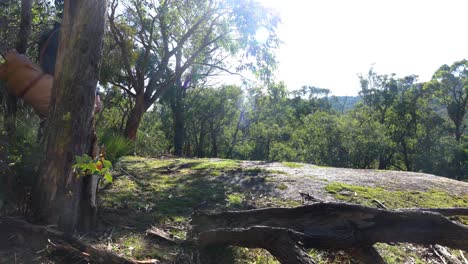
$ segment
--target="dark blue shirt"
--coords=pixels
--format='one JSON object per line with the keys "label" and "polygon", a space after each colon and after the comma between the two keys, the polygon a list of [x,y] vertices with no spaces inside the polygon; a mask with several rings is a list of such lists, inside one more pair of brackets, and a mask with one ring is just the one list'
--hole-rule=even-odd
{"label": "dark blue shirt", "polygon": [[55,23],[54,28],[46,32],[41,36],[38,44],[39,48],[39,61],[40,65],[45,73],[49,74],[54,75],[55,71],[55,63],[57,55],[57,52],[59,44],[59,34],[61,25],[59,23]]}

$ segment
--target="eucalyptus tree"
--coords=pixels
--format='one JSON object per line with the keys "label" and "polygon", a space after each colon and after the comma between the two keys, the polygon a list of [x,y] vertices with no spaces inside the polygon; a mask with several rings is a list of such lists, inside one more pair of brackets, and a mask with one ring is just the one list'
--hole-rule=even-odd
{"label": "eucalyptus tree", "polygon": [[379,122],[383,124],[384,123],[387,112],[394,102],[396,98],[398,89],[396,80],[394,74],[389,75],[385,74],[381,75],[376,73],[373,69],[370,69],[367,76],[359,76],[361,86],[361,90],[359,92],[364,104],[370,107],[375,110],[379,117]]}
{"label": "eucalyptus tree", "polygon": [[295,114],[296,118],[300,120],[304,117],[310,114],[314,113],[318,111],[331,111],[331,104],[329,98],[330,90],[328,89],[311,86],[303,86],[301,89],[290,92],[293,96],[291,103],[295,110]]}
{"label": "eucalyptus tree", "polygon": [[450,66],[446,65],[441,66],[435,73],[431,81],[424,87],[428,90],[433,92],[436,98],[440,100],[446,107],[448,116],[453,123],[455,128],[454,133],[455,138],[459,143],[466,127],[466,123],[465,116],[467,111],[468,101],[468,60],[461,60]]}
{"label": "eucalyptus tree", "polygon": [[[378,74],[371,68],[366,76],[359,76],[361,87],[359,94],[361,96],[363,104],[371,109],[376,116],[377,119],[380,124],[385,124],[388,113],[397,98],[398,90],[397,81],[394,74],[390,75],[385,75]],[[379,169],[386,169],[389,167],[395,151],[389,144],[389,148],[382,151],[379,158]]]}
{"label": "eucalyptus tree", "polygon": [[[256,2],[248,0],[192,0],[182,1],[168,0],[164,1],[136,0],[112,0],[108,16],[112,41],[109,47],[114,48],[109,59],[119,63],[111,64],[120,66],[103,81],[108,81],[130,95],[135,102],[126,123],[125,134],[129,139],[135,139],[139,125],[144,114],[164,93],[172,90],[174,117],[183,119],[184,106],[180,104],[180,98],[184,97],[188,88],[197,86],[211,76],[223,71],[232,73],[246,68],[261,76],[266,76],[271,74],[274,57],[271,52],[278,42],[274,31],[279,20]],[[183,124],[175,132],[176,154],[180,154],[183,140]],[[264,42],[258,42],[255,36],[260,27],[268,32],[268,39]]]}
{"label": "eucalyptus tree", "polygon": [[467,124],[466,114],[468,106],[468,60],[462,60],[456,62],[451,65],[442,65],[435,73],[431,81],[424,86],[426,93],[433,94],[433,100],[445,106],[448,119],[453,124],[450,128],[450,132],[457,144],[451,144],[446,139],[445,146],[452,146],[445,156],[451,156],[449,164],[447,171],[458,179],[468,176],[468,168],[466,144],[463,139],[465,138],[465,131]]}
{"label": "eucalyptus tree", "polygon": [[97,141],[93,128],[95,93],[101,62],[107,0],[66,0],[64,7],[64,16],[60,38],[50,109],[44,137],[44,143],[45,154],[39,168],[37,180],[33,192],[33,207],[39,218],[48,224],[58,225],[59,229],[72,233],[79,228],[83,230],[90,229],[96,219],[97,201],[96,202],[97,180],[95,175],[83,176],[77,175],[73,169],[76,156],[88,155],[95,158]]}
{"label": "eucalyptus tree", "polygon": [[186,116],[187,132],[186,149],[189,155],[195,155],[199,157],[209,156],[214,157],[222,156],[226,157],[231,147],[231,143],[235,133],[237,120],[242,107],[242,89],[237,86],[223,86],[218,88],[214,88],[194,89],[190,91],[185,99],[185,103],[191,107],[187,109]]}
{"label": "eucalyptus tree", "polygon": [[284,83],[270,83],[266,88],[258,87],[251,88],[249,91],[249,97],[246,104],[246,110],[244,118],[244,123],[242,145],[243,153],[240,158],[267,160],[290,160],[296,155],[294,150],[287,144],[291,138],[296,123],[293,117],[293,108],[290,104],[289,93]]}

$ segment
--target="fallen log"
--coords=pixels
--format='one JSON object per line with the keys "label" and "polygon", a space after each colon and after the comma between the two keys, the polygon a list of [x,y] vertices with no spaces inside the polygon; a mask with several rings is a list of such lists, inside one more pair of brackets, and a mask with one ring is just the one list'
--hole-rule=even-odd
{"label": "fallen log", "polygon": [[434,212],[446,216],[468,216],[468,207],[453,207],[451,208],[414,208],[400,209],[400,211],[406,211],[404,210],[415,211]]}
{"label": "fallen log", "polygon": [[359,205],[338,203],[318,203],[294,208],[272,208],[209,214],[197,211],[192,217],[192,230],[189,235],[198,247],[202,248],[214,245],[233,245],[252,248],[265,248],[282,263],[314,263],[308,256],[304,256],[304,248],[313,248],[327,250],[345,250],[363,263],[385,263],[373,246],[376,243],[392,243],[403,242],[427,245],[437,244],[457,249],[468,250],[468,227],[451,221],[441,215],[437,211],[451,216],[455,212],[465,214],[466,209],[435,209],[436,213],[417,209],[387,210],[367,207]]}

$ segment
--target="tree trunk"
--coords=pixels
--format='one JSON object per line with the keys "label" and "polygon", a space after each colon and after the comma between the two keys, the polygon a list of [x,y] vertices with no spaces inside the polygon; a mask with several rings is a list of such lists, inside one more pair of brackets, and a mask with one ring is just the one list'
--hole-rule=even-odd
{"label": "tree trunk", "polygon": [[27,49],[28,45],[28,40],[30,35],[31,29],[32,13],[31,15],[32,5],[33,0],[22,0],[21,3],[21,16],[20,29],[17,38],[16,49],[19,53],[26,54]]}
{"label": "tree trunk", "polygon": [[196,155],[200,158],[204,157],[204,153],[205,137],[206,131],[205,133],[206,119],[202,119],[201,121],[199,135],[199,139],[198,141]]}
{"label": "tree trunk", "polygon": [[212,146],[211,156],[213,157],[217,157],[218,155],[218,151],[217,136],[217,132],[214,128],[214,121],[212,120],[210,124],[210,131]]}
{"label": "tree trunk", "polygon": [[68,233],[74,232],[78,228],[90,228],[96,212],[95,196],[95,179],[89,176],[79,177],[73,172],[72,166],[75,162],[75,156],[80,156],[86,154],[92,156],[93,148],[96,139],[93,128],[95,92],[101,63],[104,27],[107,1],[99,0],[65,0],[64,17],[60,34],[60,43],[57,56],[55,76],[50,108],[44,140],[45,155],[41,163],[36,184],[33,193],[33,206],[37,216],[48,224],[57,224],[58,228]]}
{"label": "tree trunk", "polygon": [[388,169],[388,167],[390,163],[391,157],[386,157],[388,156],[384,154],[380,154],[379,157],[379,162],[378,169],[380,170],[384,170]]}
{"label": "tree trunk", "polygon": [[137,137],[137,132],[142,119],[145,112],[146,111],[144,101],[144,93],[139,93],[141,94],[137,94],[135,104],[132,110],[131,110],[126,124],[124,133],[126,137],[127,138],[133,141],[135,141]]}
{"label": "tree trunk", "polygon": [[402,152],[406,169],[408,171],[412,171],[412,164],[409,155],[407,145],[404,138],[402,140],[401,146],[402,144]]}
{"label": "tree trunk", "polygon": [[463,131],[462,127],[463,119],[461,121],[455,122],[455,138],[458,143],[460,143],[461,137],[463,135]]}
{"label": "tree trunk", "polygon": [[232,153],[234,148],[237,143],[237,136],[238,132],[240,129],[240,125],[243,118],[244,112],[242,109],[239,115],[239,118],[237,123],[235,132],[233,136],[229,150],[227,154],[227,158],[232,158]]}
{"label": "tree trunk", "polygon": [[175,102],[177,103],[171,104],[172,111],[173,111],[174,133],[174,155],[179,156],[183,155],[183,148],[185,139],[184,124],[184,116],[183,107],[180,102]]}
{"label": "tree trunk", "polygon": [[[17,36],[16,49],[19,53],[26,54],[28,43],[29,36],[31,31],[31,23],[32,17],[31,13],[32,5],[32,0],[21,0],[21,15],[20,28]],[[8,94],[6,97],[6,102],[5,121],[4,123],[6,132],[11,141],[15,133],[16,127],[16,123],[17,101],[18,101],[17,97]]]}
{"label": "tree trunk", "polygon": [[270,138],[268,138],[266,144],[265,151],[265,155],[264,159],[270,161]]}

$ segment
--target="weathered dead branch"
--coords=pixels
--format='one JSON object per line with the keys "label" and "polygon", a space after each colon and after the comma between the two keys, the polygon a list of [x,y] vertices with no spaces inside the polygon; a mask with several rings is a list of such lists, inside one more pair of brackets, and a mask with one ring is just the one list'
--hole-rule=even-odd
{"label": "weathered dead branch", "polygon": [[438,244],[456,249],[468,250],[468,227],[451,221],[441,215],[463,215],[467,214],[467,208],[386,210],[350,204],[336,203],[317,203],[310,205],[293,208],[273,208],[211,214],[197,212],[192,219],[193,230],[190,235],[198,246],[202,248],[212,245],[233,245],[245,247],[266,249],[282,263],[313,263],[303,249],[312,248],[331,250],[345,250],[363,263],[385,263],[373,246],[376,243],[388,243],[403,242],[427,245]]}

